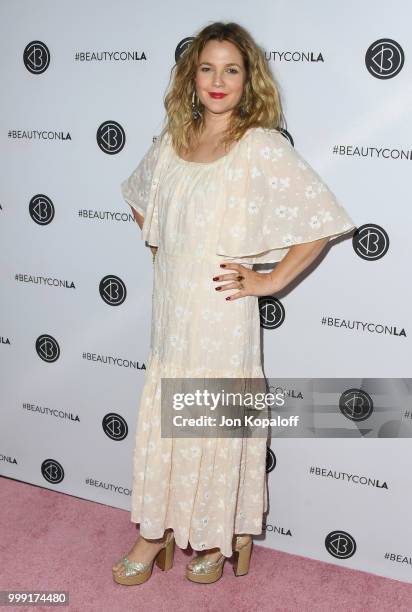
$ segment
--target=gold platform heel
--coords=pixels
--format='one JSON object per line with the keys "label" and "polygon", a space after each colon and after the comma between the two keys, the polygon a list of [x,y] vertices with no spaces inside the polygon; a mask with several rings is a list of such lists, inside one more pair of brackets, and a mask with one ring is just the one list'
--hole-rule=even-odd
{"label": "gold platform heel", "polygon": [[242,576],[247,574],[249,570],[250,561],[253,544],[253,539],[249,534],[247,541],[245,541],[245,536],[236,536],[235,545],[235,550],[234,552],[235,556],[233,568],[234,570],[235,576]]}
{"label": "gold platform heel", "polygon": [[113,570],[113,578],[116,583],[124,585],[137,585],[146,582],[151,576],[153,569],[154,561],[161,570],[166,571],[170,570],[173,565],[174,550],[175,544],[174,535],[173,531],[167,533],[164,545],[151,562],[140,562],[130,561],[126,555],[116,563],[121,563],[124,567],[124,575],[119,575]]}
{"label": "gold platform heel", "polygon": [[223,554],[217,561],[213,562],[203,558],[205,556],[200,553],[195,559],[191,566],[187,565],[186,568],[186,577],[193,582],[205,584],[209,584],[215,582],[221,578],[226,557]]}
{"label": "gold platform heel", "polygon": [[168,539],[166,539],[166,544],[164,548],[156,555],[155,560],[156,564],[162,571],[166,571],[170,570],[173,566],[174,552],[175,543],[173,531],[171,534],[168,534]]}

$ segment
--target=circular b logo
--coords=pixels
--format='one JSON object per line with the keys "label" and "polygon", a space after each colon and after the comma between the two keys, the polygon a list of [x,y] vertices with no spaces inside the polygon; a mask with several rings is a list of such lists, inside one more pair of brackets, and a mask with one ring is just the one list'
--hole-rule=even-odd
{"label": "circular b logo", "polygon": [[339,530],[328,533],[325,539],[325,546],[327,551],[336,558],[341,559],[347,559],[354,555],[356,551],[356,543],[353,537],[349,533]]}
{"label": "circular b logo", "polygon": [[40,358],[49,363],[55,362],[59,358],[60,354],[60,350],[59,345],[56,339],[51,336],[47,334],[43,334],[37,338],[35,346],[36,346],[36,351]]}
{"label": "circular b logo", "polygon": [[389,238],[387,233],[381,226],[374,224],[364,224],[356,229],[353,235],[352,240],[353,247],[355,251],[362,259],[369,260],[377,260],[383,257],[389,249]]}
{"label": "circular b logo", "polygon": [[103,430],[107,436],[113,440],[118,441],[125,439],[128,434],[128,427],[127,423],[123,417],[118,414],[114,413],[109,413],[103,417],[102,424]]}
{"label": "circular b logo", "polygon": [[50,61],[50,53],[45,43],[36,40],[28,43],[23,52],[23,62],[26,68],[33,74],[41,74],[48,68]]}
{"label": "circular b logo", "polygon": [[387,79],[392,78],[398,74],[404,65],[404,53],[402,47],[394,40],[387,38],[382,38],[371,44],[367,50],[365,56],[365,61],[366,67],[370,74],[375,77],[381,79]]}
{"label": "circular b logo", "polygon": [[42,194],[37,194],[31,198],[29,205],[29,212],[31,217],[37,224],[42,225],[47,225],[53,220],[55,212],[54,206],[51,200],[46,196]]}
{"label": "circular b logo", "polygon": [[53,459],[46,459],[41,466],[41,472],[43,476],[49,483],[53,484],[57,484],[61,482],[64,478],[64,470],[61,464],[57,461]]}
{"label": "circular b logo", "polygon": [[261,326],[266,329],[274,329],[280,326],[285,321],[285,310],[281,302],[276,298],[269,296],[259,297],[258,300]]}
{"label": "circular b logo", "polygon": [[362,390],[358,389],[349,389],[342,394],[339,400],[339,409],[345,417],[355,422],[363,421],[370,417],[373,411],[373,401],[369,394]]}
{"label": "circular b logo", "polygon": [[110,154],[115,154],[120,152],[125,145],[126,140],[124,128],[118,123],[114,121],[106,121],[100,125],[97,131],[96,137],[99,148],[105,153]]}
{"label": "circular b logo", "polygon": [[99,288],[100,295],[104,301],[108,304],[113,306],[117,306],[123,303],[126,297],[127,293],[126,287],[123,281],[118,277],[114,275],[107,275],[100,281]]}

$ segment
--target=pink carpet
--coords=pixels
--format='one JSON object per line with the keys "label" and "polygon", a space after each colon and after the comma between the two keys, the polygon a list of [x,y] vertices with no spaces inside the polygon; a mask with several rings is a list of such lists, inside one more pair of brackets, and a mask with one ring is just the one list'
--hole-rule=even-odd
{"label": "pink carpet", "polygon": [[[192,556],[190,549],[183,551],[176,546],[174,567],[164,574],[155,564],[152,577],[143,585],[129,587],[115,584],[111,575],[111,564],[129,549],[138,532],[132,523],[128,512],[6,478],[0,478],[1,526],[1,577],[0,590],[68,590],[70,597],[70,605],[56,609],[84,612],[173,611],[224,611],[229,608],[240,611],[328,612],[383,611],[410,612],[412,608],[412,585],[269,549],[255,544],[249,575],[235,578],[231,562],[226,562],[222,579],[212,585],[200,585],[189,582],[184,576],[184,566]],[[20,606],[11,608],[33,612],[53,608]]]}

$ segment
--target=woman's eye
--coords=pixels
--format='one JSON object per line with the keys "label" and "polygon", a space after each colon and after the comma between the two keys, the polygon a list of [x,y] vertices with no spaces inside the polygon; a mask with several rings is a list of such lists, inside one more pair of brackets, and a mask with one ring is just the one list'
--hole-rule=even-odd
{"label": "woman's eye", "polygon": [[[234,68],[230,68],[226,69],[230,72],[234,73],[232,74],[237,74],[238,72],[238,70]],[[199,69],[204,72],[205,71],[209,71],[209,67],[204,66]]]}

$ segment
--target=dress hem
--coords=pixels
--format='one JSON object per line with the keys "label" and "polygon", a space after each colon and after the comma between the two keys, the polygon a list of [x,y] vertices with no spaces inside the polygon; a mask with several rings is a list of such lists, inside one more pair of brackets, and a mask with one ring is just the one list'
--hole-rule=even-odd
{"label": "dress hem", "polygon": [[[214,548],[220,548],[218,544],[210,545],[212,546],[207,545],[203,547],[197,547],[191,543],[191,538],[186,538],[186,544],[183,544],[182,540],[177,536],[172,524],[168,523],[164,528],[163,532],[158,535],[153,536],[149,537],[144,535],[142,531],[142,527],[139,528],[139,534],[148,539],[158,539],[163,537],[165,530],[170,529],[174,530],[175,542],[180,549],[185,550],[190,546],[194,552],[200,552]],[[259,531],[251,529],[241,533],[246,533],[252,535],[261,535],[263,532],[263,524]],[[221,549],[219,550],[225,557],[230,558],[233,554],[234,550],[229,554]],[[135,521],[132,517],[130,520],[136,525],[140,523],[140,521]]]}

